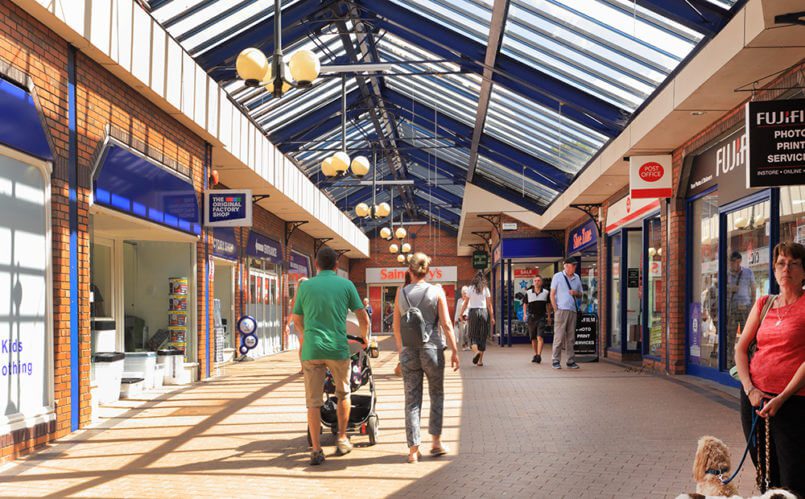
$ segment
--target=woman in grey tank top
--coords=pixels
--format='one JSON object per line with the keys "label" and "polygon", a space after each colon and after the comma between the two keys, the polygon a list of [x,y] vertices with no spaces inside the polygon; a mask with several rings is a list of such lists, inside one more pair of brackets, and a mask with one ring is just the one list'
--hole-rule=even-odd
{"label": "woman in grey tank top", "polygon": [[[429,433],[432,438],[431,456],[440,456],[448,453],[441,443],[444,397],[444,377],[445,361],[444,350],[447,345],[451,350],[451,365],[455,371],[459,369],[459,358],[445,295],[440,289],[424,281],[429,272],[430,258],[423,253],[415,253],[410,262],[408,272],[411,278],[411,284],[403,287],[397,294],[393,315],[393,330],[403,377],[405,396],[405,415],[406,437],[409,449],[408,463],[417,463],[421,457],[419,447],[421,442],[420,433],[420,424],[424,376],[428,379],[430,400]],[[420,347],[402,346],[401,324],[402,316],[411,307],[419,308],[426,326],[426,338]]]}

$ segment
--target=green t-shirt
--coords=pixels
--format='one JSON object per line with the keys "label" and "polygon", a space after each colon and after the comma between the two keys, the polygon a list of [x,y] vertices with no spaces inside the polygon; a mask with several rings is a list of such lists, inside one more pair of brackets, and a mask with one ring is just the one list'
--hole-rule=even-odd
{"label": "green t-shirt", "polygon": [[302,353],[302,360],[318,360],[322,359],[343,360],[350,358],[350,350],[346,336],[346,318],[348,309],[353,311],[363,309],[363,304],[353,283],[331,271],[320,271],[318,275],[302,283],[297,292],[293,313],[304,317],[304,327]]}

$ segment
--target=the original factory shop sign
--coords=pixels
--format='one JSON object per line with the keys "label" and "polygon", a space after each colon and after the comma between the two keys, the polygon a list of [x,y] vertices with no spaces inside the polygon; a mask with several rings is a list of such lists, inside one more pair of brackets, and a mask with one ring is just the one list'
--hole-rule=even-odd
{"label": "the original factory shop sign", "polygon": [[212,227],[221,227],[252,226],[252,195],[251,190],[215,190],[205,192],[205,226]]}
{"label": "the original factory shop sign", "polygon": [[748,158],[747,187],[771,187],[803,184],[805,176],[805,99],[748,102],[746,113],[746,128],[748,132]]}

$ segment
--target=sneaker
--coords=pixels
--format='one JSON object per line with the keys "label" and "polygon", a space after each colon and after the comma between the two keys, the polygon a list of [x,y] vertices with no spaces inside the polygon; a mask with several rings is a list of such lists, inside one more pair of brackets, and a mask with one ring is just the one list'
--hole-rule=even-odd
{"label": "sneaker", "polygon": [[345,455],[352,451],[353,447],[351,443],[348,438],[341,440],[337,440],[336,445],[336,455],[341,456]]}
{"label": "sneaker", "polygon": [[310,465],[316,466],[322,464],[325,460],[325,456],[323,450],[318,450],[320,451],[312,451],[311,454],[310,461]]}
{"label": "sneaker", "polygon": [[570,369],[579,369],[580,367],[577,363],[573,362],[571,363],[567,363],[567,367]]}
{"label": "sneaker", "polygon": [[541,363],[541,354],[540,356],[539,354],[535,356],[536,358],[536,363]]}
{"label": "sneaker", "polygon": [[472,361],[472,363],[477,365],[479,363],[480,357],[480,353],[476,353],[473,358]]}
{"label": "sneaker", "polygon": [[561,365],[560,362],[553,362],[552,364],[552,368],[555,369],[561,369]]}
{"label": "sneaker", "polygon": [[539,358],[538,357],[537,355],[534,355],[531,362],[533,363],[537,363],[540,361],[536,360]]}

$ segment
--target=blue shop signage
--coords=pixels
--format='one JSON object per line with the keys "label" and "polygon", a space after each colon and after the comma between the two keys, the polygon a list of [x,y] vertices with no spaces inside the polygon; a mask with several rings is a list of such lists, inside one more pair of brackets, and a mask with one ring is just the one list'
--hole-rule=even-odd
{"label": "blue shop signage", "polygon": [[234,229],[226,227],[214,229],[213,242],[213,255],[220,258],[235,261],[238,259],[238,249]]}
{"label": "blue shop signage", "polygon": [[310,259],[306,256],[292,250],[289,261],[289,273],[297,275],[301,277],[309,277],[311,273],[310,264]]}
{"label": "blue shop signage", "polygon": [[529,238],[521,238],[503,239],[501,244],[502,250],[502,258],[506,259],[511,258],[561,258],[563,255],[563,250],[561,242],[554,238],[550,237],[533,237]]}
{"label": "blue shop signage", "polygon": [[587,222],[571,230],[568,237],[567,254],[569,255],[586,250],[590,248],[594,248],[597,244],[597,229],[594,220],[588,220]]}
{"label": "blue shop signage", "polygon": [[251,257],[262,259],[274,264],[281,264],[283,254],[280,242],[269,238],[253,231],[250,231],[246,248],[246,254]]}
{"label": "blue shop signage", "polygon": [[204,225],[210,227],[221,227],[252,226],[252,195],[251,190],[215,190],[205,192],[205,214]]}

